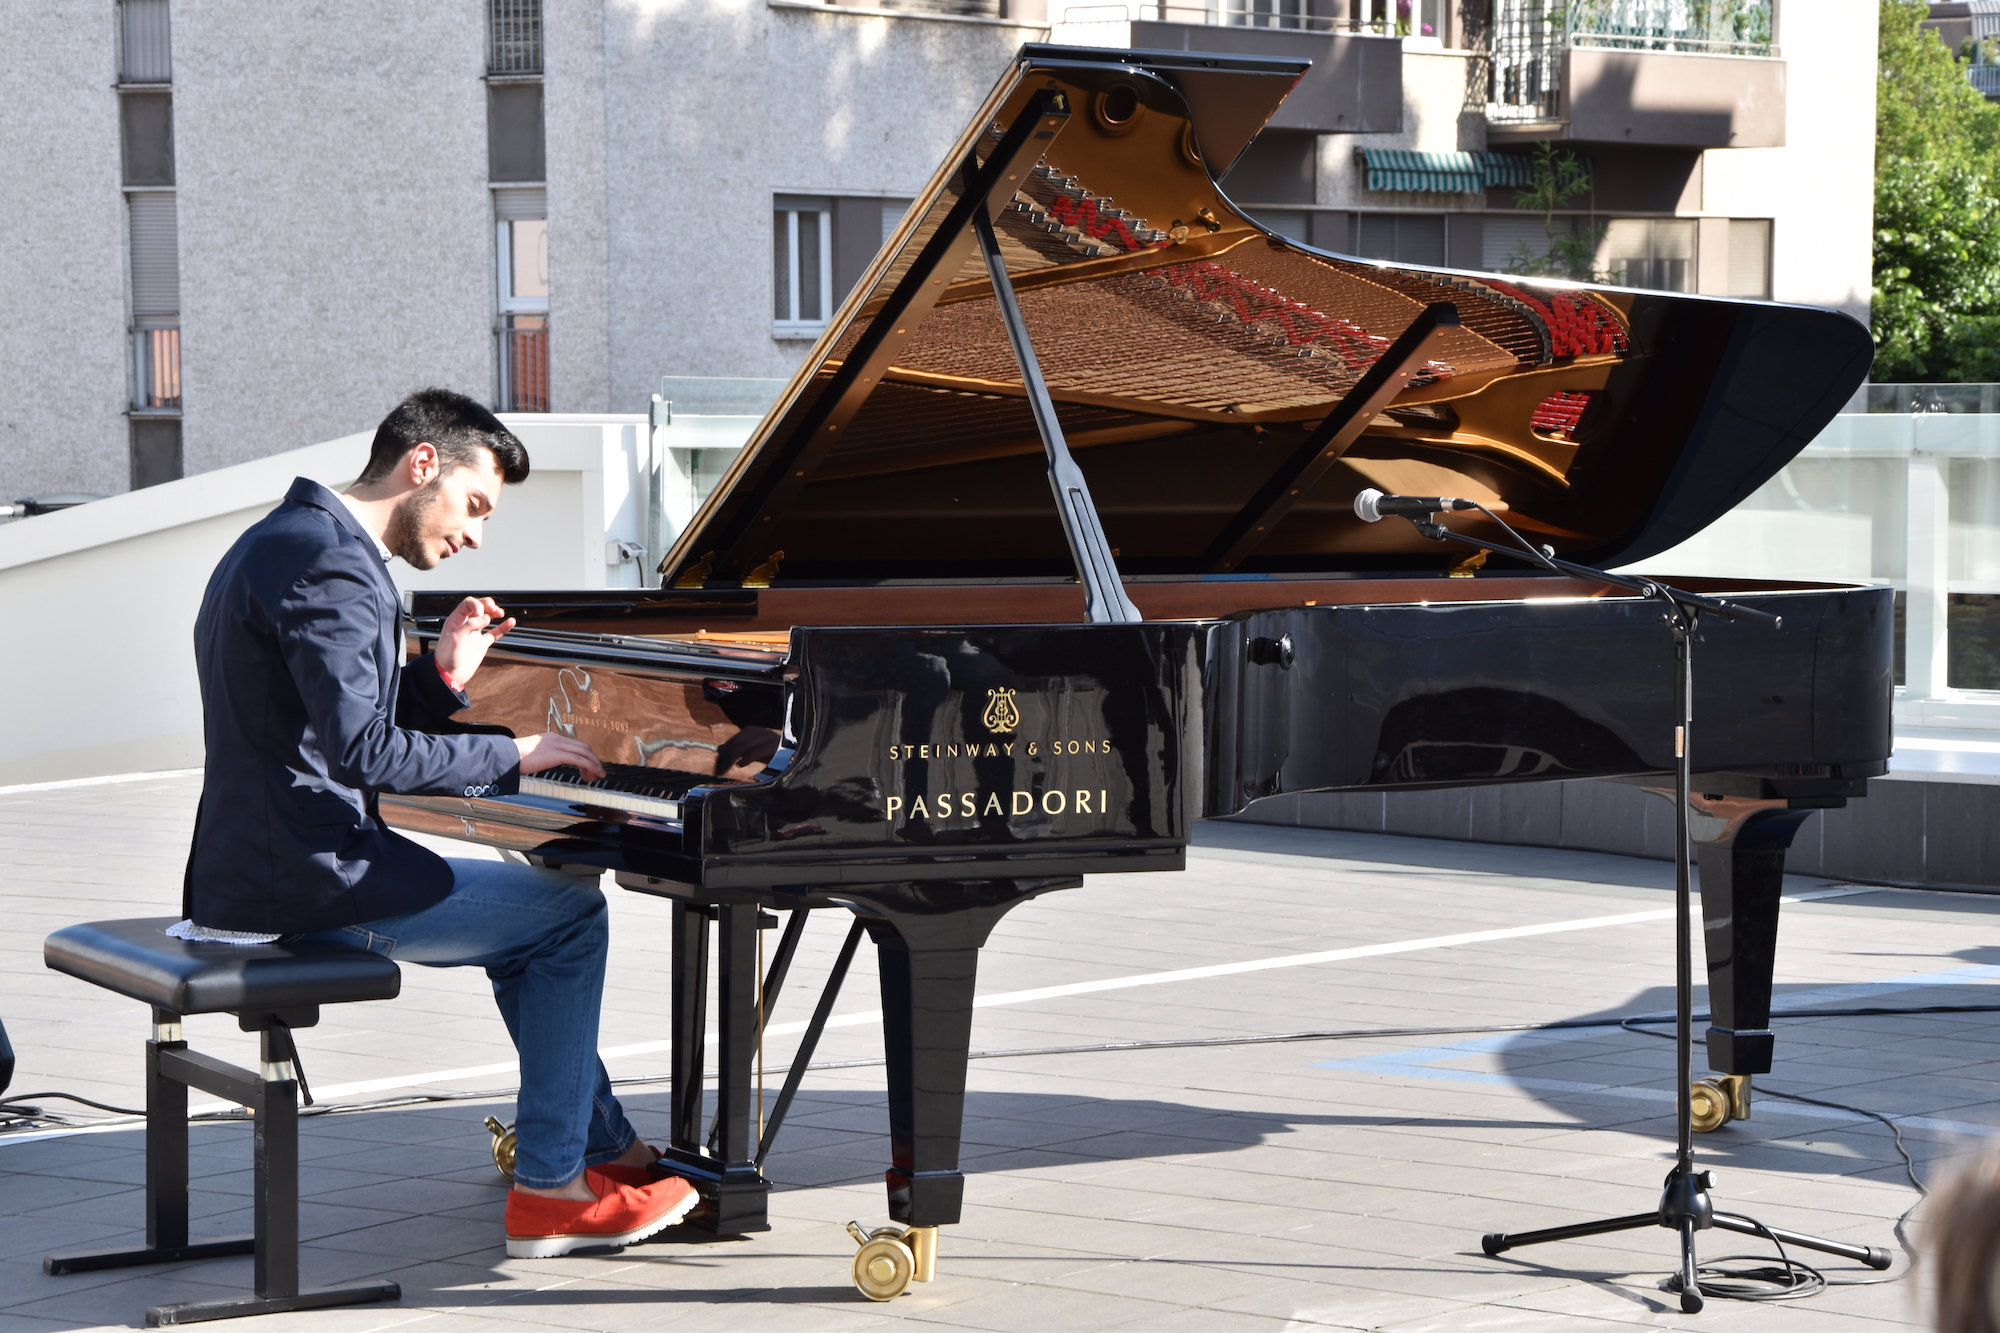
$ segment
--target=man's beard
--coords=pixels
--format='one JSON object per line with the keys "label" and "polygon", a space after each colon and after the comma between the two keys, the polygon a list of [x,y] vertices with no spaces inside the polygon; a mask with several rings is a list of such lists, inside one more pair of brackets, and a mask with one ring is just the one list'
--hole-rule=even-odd
{"label": "man's beard", "polygon": [[401,558],[415,570],[428,570],[440,563],[426,532],[429,520],[438,503],[441,476],[410,494],[392,511],[384,536],[384,543],[394,555]]}

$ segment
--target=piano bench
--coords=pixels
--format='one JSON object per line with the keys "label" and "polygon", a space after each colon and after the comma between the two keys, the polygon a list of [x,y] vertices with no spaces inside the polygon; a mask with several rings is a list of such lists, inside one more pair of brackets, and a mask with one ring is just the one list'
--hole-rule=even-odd
{"label": "piano bench", "polygon": [[[178,917],[91,922],[58,930],[44,941],[45,965],[149,1005],[154,1026],[146,1047],[146,1244],[141,1248],[46,1256],[42,1267],[51,1275],[234,1255],[254,1255],[254,1296],[157,1306],[146,1310],[146,1323],[153,1326],[399,1299],[396,1282],[300,1290],[298,1276],[298,1103],[303,1080],[291,1031],[317,1024],[320,1005],[395,998],[400,988],[400,969],[393,961],[362,949],[321,943],[247,945],[182,941],[163,933]],[[254,1121],[254,1234],[199,1241],[190,1240],[188,1094],[190,1086],[245,1107]],[[260,1033],[260,1069],[243,1069],[188,1049],[180,1019],[198,1013],[230,1013],[242,1030]]]}

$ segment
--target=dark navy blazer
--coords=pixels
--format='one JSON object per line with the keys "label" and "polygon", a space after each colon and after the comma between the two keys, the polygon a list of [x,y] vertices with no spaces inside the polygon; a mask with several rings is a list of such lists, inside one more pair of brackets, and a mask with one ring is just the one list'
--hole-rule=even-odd
{"label": "dark navy blazer", "polygon": [[211,576],[195,626],[195,646],[204,714],[205,778],[187,874],[183,913],[209,929],[298,934],[395,916],[431,906],[449,893],[453,876],[445,860],[381,824],[376,793],[510,795],[518,789],[518,749],[507,735],[436,734],[469,700],[445,686],[429,654],[403,668],[400,599],[374,541],[335,493],[301,477],[278,508],[239,537]]}

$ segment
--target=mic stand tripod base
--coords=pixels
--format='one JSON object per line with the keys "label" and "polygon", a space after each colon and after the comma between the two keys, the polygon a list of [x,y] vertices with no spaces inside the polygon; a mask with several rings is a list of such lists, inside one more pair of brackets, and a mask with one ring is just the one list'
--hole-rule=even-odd
{"label": "mic stand tripod base", "polygon": [[1667,1280],[1666,1289],[1680,1294],[1683,1313],[1698,1313],[1704,1306],[1694,1274],[1694,1232],[1712,1228],[1752,1236],[1767,1236],[1789,1246],[1832,1254],[1880,1271],[1891,1267],[1892,1255],[1885,1248],[1847,1244],[1781,1228],[1765,1226],[1738,1215],[1715,1211],[1708,1192],[1715,1187],[1714,1173],[1706,1170],[1694,1172],[1691,1187],[1683,1184],[1679,1166],[1668,1174],[1659,1208],[1656,1212],[1584,1222],[1520,1233],[1489,1233],[1482,1238],[1482,1250],[1491,1257],[1524,1246],[1660,1226],[1678,1232],[1681,1240],[1681,1270]]}
{"label": "mic stand tripod base", "polygon": [[[1786,1244],[1848,1258],[1884,1270],[1891,1262],[1887,1251],[1768,1228],[1742,1217],[1715,1212],[1708,1193],[1714,1186],[1713,1173],[1694,1166],[1692,1078],[1692,869],[1687,815],[1692,787],[1693,653],[1703,608],[1737,616],[1742,610],[1694,598],[1648,580],[1639,584],[1642,595],[1663,602],[1663,620],[1675,643],[1674,743],[1676,820],[1675,839],[1675,1043],[1677,1100],[1675,1162],[1667,1175],[1656,1211],[1521,1233],[1488,1233],[1481,1246],[1489,1257],[1526,1245],[1634,1230],[1655,1225],[1676,1231],[1680,1242],[1678,1271],[1665,1286],[1679,1295],[1682,1312],[1697,1313],[1705,1306],[1697,1273],[1696,1232],[1712,1228],[1772,1237]],[[1440,540],[1458,536],[1434,522],[1416,525],[1423,534]],[[1565,564],[1569,572],[1605,573]],[[1603,575],[1614,584],[1619,576]]]}

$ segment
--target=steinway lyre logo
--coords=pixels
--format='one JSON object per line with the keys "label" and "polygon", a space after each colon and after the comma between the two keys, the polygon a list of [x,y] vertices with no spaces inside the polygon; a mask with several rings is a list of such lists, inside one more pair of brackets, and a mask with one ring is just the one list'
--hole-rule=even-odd
{"label": "steinway lyre logo", "polygon": [[982,720],[992,733],[1001,734],[1013,732],[1020,726],[1021,715],[1015,699],[1016,690],[1008,688],[997,688],[988,690],[989,701],[982,715]]}

